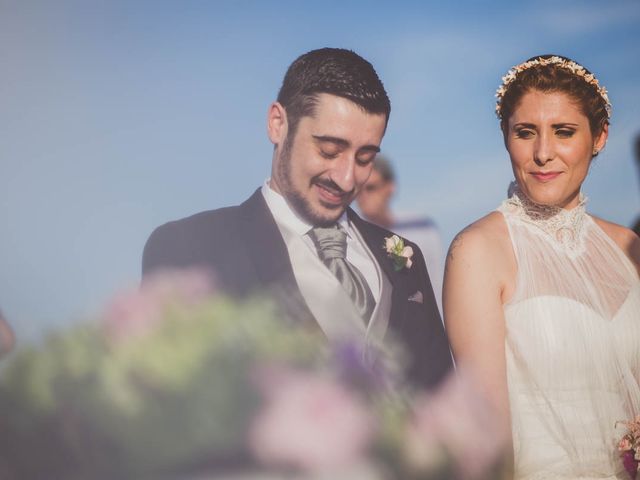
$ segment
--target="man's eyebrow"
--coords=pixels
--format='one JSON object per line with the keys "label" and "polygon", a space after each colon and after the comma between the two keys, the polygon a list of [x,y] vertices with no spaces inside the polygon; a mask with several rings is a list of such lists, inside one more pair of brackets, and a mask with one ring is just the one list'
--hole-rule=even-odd
{"label": "man's eyebrow", "polygon": [[[347,148],[350,146],[350,142],[342,138],[330,136],[320,135],[311,135],[317,142],[327,142],[332,143],[338,146],[343,148]],[[380,147],[376,145],[363,145],[358,151],[372,151],[376,153],[380,152]]]}
{"label": "man's eyebrow", "polygon": [[362,147],[361,146],[360,151],[371,151],[377,153],[381,152],[380,151],[380,147],[376,145],[366,145]]}
{"label": "man's eyebrow", "polygon": [[346,148],[350,146],[350,144],[347,140],[337,137],[321,135],[312,135],[313,138],[318,142],[327,142],[335,144],[341,147]]}

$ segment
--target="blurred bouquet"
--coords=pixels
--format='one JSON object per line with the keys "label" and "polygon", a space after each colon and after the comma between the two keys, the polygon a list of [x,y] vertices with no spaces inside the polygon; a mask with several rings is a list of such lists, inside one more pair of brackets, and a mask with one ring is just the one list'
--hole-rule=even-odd
{"label": "blurred bouquet", "polygon": [[618,448],[625,469],[632,480],[635,480],[640,470],[640,414],[630,421],[620,421],[616,423],[616,425],[621,424],[627,427],[627,432],[621,439],[618,444]]}
{"label": "blurred bouquet", "polygon": [[[429,394],[411,391],[404,380],[402,370],[382,350],[348,340],[332,345],[317,331],[283,320],[269,301],[259,298],[240,302],[215,294],[210,278],[198,271],[167,272],[146,280],[141,288],[117,296],[99,321],[80,325],[49,337],[41,344],[20,350],[3,371],[0,386],[0,479],[154,479],[225,478],[233,472],[257,476],[236,478],[339,478],[388,479],[493,478],[501,460],[506,437],[465,375],[450,378],[438,391]],[[393,358],[402,357],[395,345]]]}

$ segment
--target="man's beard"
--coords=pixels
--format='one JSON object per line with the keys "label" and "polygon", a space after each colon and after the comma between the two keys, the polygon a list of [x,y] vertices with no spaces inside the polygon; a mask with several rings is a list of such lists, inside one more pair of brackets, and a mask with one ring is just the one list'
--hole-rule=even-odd
{"label": "man's beard", "polygon": [[[291,151],[293,142],[289,134],[284,142],[282,151],[280,154],[279,168],[277,169],[278,181],[281,191],[281,193],[287,202],[299,216],[314,226],[327,227],[332,226],[338,220],[345,210],[347,206],[326,206],[326,208],[335,210],[335,215],[330,218],[322,216],[315,212],[312,206],[308,200],[302,193],[296,190],[291,179],[292,161]],[[336,191],[342,191],[335,183],[330,180],[322,179],[319,175],[310,179],[310,184],[325,185]]]}

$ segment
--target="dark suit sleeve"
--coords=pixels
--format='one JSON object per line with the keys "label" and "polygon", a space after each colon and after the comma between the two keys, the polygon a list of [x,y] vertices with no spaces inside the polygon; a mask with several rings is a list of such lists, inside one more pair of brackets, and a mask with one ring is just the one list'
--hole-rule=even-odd
{"label": "dark suit sleeve", "polygon": [[188,262],[185,254],[181,252],[180,246],[184,244],[183,240],[178,229],[174,228],[172,224],[168,223],[159,227],[154,230],[147,241],[143,251],[142,264],[142,278],[160,269],[167,269],[184,267]]}
{"label": "dark suit sleeve", "polygon": [[191,268],[196,268],[211,275],[216,283],[216,288],[228,294],[243,296],[253,292],[258,286],[258,278],[253,264],[247,256],[244,238],[237,230],[238,207],[228,207],[216,210],[201,212],[192,216],[164,224],[153,231],[145,245],[142,258],[142,279],[158,271]]}
{"label": "dark suit sleeve", "polygon": [[440,382],[453,367],[453,363],[448,340],[444,328],[424,259],[419,247],[411,242],[408,242],[414,251],[413,262],[414,274],[419,285],[419,289],[423,292],[423,304],[409,303],[409,308],[421,309],[411,328],[416,334],[407,336],[406,340],[409,345],[409,351],[413,353],[414,358],[409,371],[409,376],[422,386],[431,387]]}
{"label": "dark suit sleeve", "polygon": [[193,267],[207,269],[213,272],[221,266],[219,261],[221,256],[222,245],[228,245],[227,233],[231,228],[226,221],[230,209],[211,212],[203,212],[187,218],[167,223],[155,229],[150,236],[145,245],[142,258],[142,278],[160,269],[179,269]]}

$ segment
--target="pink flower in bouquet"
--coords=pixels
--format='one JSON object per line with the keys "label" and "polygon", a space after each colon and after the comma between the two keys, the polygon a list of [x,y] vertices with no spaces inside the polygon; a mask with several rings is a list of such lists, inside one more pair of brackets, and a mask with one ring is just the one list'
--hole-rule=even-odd
{"label": "pink flower in bouquet", "polygon": [[267,402],[253,424],[249,438],[250,447],[258,459],[266,464],[294,467],[310,472],[338,470],[360,462],[373,437],[373,423],[364,403],[344,386],[330,379],[299,372],[289,372],[285,377],[280,373],[273,388],[267,387]]}
{"label": "pink flower in bouquet", "polygon": [[[456,374],[452,374],[434,394],[421,396],[415,405],[413,422],[408,426],[407,441],[408,460],[413,462],[417,469],[433,466],[434,460],[439,460],[443,447],[454,462],[454,467],[461,478],[470,479],[482,478],[487,475],[505,453],[509,437],[508,429],[505,420],[497,417],[493,408],[481,393],[465,370],[459,368]],[[423,455],[415,455],[421,448],[425,449]]]}
{"label": "pink flower in bouquet", "polygon": [[122,292],[115,297],[108,306],[103,319],[105,329],[110,339],[117,341],[121,341],[127,338],[134,338],[144,334],[149,331],[162,320],[164,312],[168,305],[175,303],[183,305],[193,305],[211,296],[214,290],[213,280],[207,272],[199,269],[192,268],[181,270],[165,270],[146,277],[140,287]]}
{"label": "pink flower in bouquet", "polygon": [[624,436],[620,441],[618,445],[618,450],[621,451],[628,451],[632,449],[632,444],[630,440],[627,436]]}

